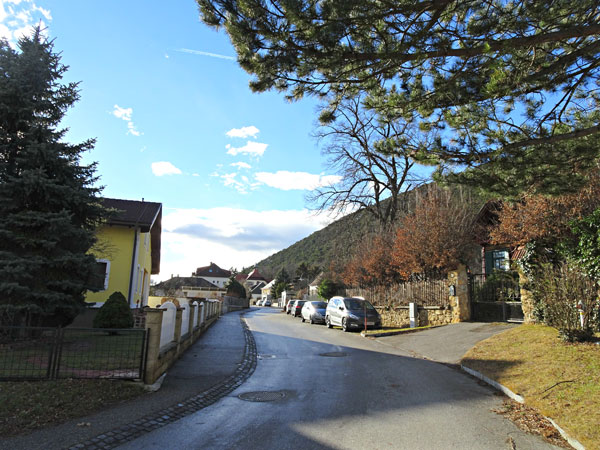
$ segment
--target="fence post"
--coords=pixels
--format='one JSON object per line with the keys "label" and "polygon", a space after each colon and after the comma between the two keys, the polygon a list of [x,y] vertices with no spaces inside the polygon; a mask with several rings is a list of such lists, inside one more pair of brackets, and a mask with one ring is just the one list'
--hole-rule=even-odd
{"label": "fence post", "polygon": [[191,337],[193,338],[194,328],[194,323],[197,312],[197,308],[198,308],[197,304],[190,304],[189,325],[188,330],[189,332]]}
{"label": "fence post", "polygon": [[147,308],[145,325],[147,340],[147,351],[145,372],[143,377],[146,384],[153,384],[160,374],[156,372],[159,370],[158,363],[160,351],[160,345],[163,310],[159,309]]}
{"label": "fence post", "polygon": [[174,337],[175,335],[175,342],[177,346],[177,353],[179,353],[179,349],[181,341],[182,321],[183,308],[178,307],[176,311],[175,326]]}
{"label": "fence post", "polygon": [[453,309],[452,314],[453,318],[452,321],[457,322],[468,321],[471,317],[470,301],[468,291],[468,277],[465,265],[459,265],[458,269],[448,272],[448,282],[449,286],[454,286],[454,295],[449,295],[449,303]]}

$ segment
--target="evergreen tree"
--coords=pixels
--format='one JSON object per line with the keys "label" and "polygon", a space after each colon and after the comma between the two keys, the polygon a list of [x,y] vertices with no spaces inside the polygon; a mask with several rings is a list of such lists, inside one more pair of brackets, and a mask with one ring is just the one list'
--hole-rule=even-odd
{"label": "evergreen tree", "polygon": [[285,92],[291,100],[310,94],[337,99],[364,91],[371,95],[365,104],[387,118],[398,118],[415,123],[433,139],[432,144],[414,153],[415,159],[438,165],[440,174],[446,175],[457,169],[483,167],[453,179],[502,193],[506,181],[520,191],[533,185],[538,191],[553,193],[585,184],[584,176],[572,177],[588,170],[600,154],[600,97],[597,87],[600,77],[600,3],[596,0],[513,1],[497,0],[452,1],[374,0],[274,0],[266,3],[261,0],[197,0],[202,18],[209,26],[226,28],[237,52],[239,65],[255,77],[249,85],[256,91],[275,89]]}
{"label": "evergreen tree", "polygon": [[95,268],[95,258],[87,253],[95,242],[95,229],[104,216],[104,211],[98,202],[99,188],[95,187],[95,165],[79,165],[81,153],[93,148],[93,139],[75,145],[62,142],[66,130],[57,128],[67,109],[79,99],[77,83],[59,83],[68,68],[60,63],[60,55],[53,51],[53,42],[46,39],[38,28],[28,37],[22,38],[18,44],[19,51],[14,49],[4,40],[0,40],[0,322],[37,325],[45,324],[64,325],[70,322],[84,306],[84,295]]}
{"label": "evergreen tree", "polygon": [[227,295],[234,296],[240,298],[246,298],[247,295],[245,287],[235,279],[235,275],[232,273],[225,287],[227,291]]}
{"label": "evergreen tree", "polygon": [[272,297],[276,299],[280,298],[282,292],[291,289],[291,279],[289,273],[285,269],[281,269],[277,275],[274,283],[271,289],[271,293]]}

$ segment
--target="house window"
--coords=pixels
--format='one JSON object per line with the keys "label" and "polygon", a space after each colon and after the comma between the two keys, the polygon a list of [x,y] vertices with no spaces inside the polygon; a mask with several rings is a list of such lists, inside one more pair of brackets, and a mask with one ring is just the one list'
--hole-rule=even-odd
{"label": "house window", "polygon": [[493,250],[492,253],[493,270],[502,270],[506,271],[509,270],[509,252],[506,250]]}
{"label": "house window", "polygon": [[101,259],[97,260],[93,272],[90,277],[89,286],[89,290],[96,292],[104,291],[108,289],[108,285],[110,269],[110,260]]}

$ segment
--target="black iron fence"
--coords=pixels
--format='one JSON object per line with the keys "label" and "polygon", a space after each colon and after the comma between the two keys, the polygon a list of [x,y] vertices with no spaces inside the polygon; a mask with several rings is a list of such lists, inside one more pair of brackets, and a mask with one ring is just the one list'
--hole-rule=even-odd
{"label": "black iron fence", "polygon": [[518,275],[512,272],[508,272],[495,271],[491,275],[481,274],[469,274],[469,291],[472,301],[479,302],[488,302],[503,301],[511,302],[520,301],[520,287]]}
{"label": "black iron fence", "polygon": [[74,378],[139,379],[143,377],[146,345],[146,329],[100,329],[21,327],[0,327],[0,380],[24,380]]}
{"label": "black iron fence", "polygon": [[371,302],[374,306],[388,307],[405,306],[412,302],[416,303],[420,306],[449,306],[449,296],[447,276],[445,274],[442,276],[434,277],[414,276],[411,280],[404,282],[388,286],[378,286],[346,289],[346,294],[350,296],[360,296],[365,298]]}
{"label": "black iron fence", "polygon": [[520,287],[518,274],[512,272],[496,271],[489,275],[481,274],[469,274],[469,294],[471,302],[472,316],[474,320],[491,322],[496,321],[501,321],[522,322],[524,318],[520,296]]}

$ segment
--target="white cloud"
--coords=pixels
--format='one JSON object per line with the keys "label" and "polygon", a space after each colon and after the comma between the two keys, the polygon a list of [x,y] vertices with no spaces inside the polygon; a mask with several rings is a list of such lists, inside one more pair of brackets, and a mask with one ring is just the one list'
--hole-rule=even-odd
{"label": "white cloud", "polygon": [[229,144],[225,146],[228,149],[227,154],[235,156],[239,154],[244,154],[252,156],[262,156],[267,148],[268,144],[261,143],[252,141],[247,141],[246,145],[241,147],[233,147]]}
{"label": "white cloud", "polygon": [[174,175],[183,173],[179,169],[171,163],[166,161],[161,161],[159,162],[153,162],[151,165],[152,171],[155,176]]}
{"label": "white cloud", "polygon": [[223,185],[235,188],[239,193],[244,195],[248,193],[248,187],[247,183],[241,182],[235,178],[239,175],[235,172],[231,173],[223,174],[213,174],[222,179]]}
{"label": "white cloud", "polygon": [[229,138],[240,138],[255,137],[259,133],[259,129],[254,126],[243,127],[238,129],[234,128],[225,133]]}
{"label": "white cloud", "polygon": [[18,39],[26,35],[30,35],[34,27],[39,26],[44,34],[48,26],[47,22],[52,21],[52,16],[50,11],[41,7],[37,6],[33,0],[5,0],[0,2],[0,38],[6,39],[12,46],[16,46]]}
{"label": "white cloud", "polygon": [[222,59],[235,61],[236,59],[235,57],[218,54],[207,52],[197,50],[182,48],[174,50],[178,52],[191,54],[205,56]]}
{"label": "white cloud", "polygon": [[119,118],[125,121],[130,121],[132,120],[131,115],[132,117],[133,109],[131,108],[122,108],[115,104],[114,109],[112,113],[115,117]]}
{"label": "white cloud", "polygon": [[250,165],[244,162],[237,162],[235,163],[231,163],[230,166],[237,167],[240,169],[250,169],[251,167]]}
{"label": "white cloud", "polygon": [[132,120],[133,108],[123,108],[115,104],[112,113],[114,116],[127,122],[127,127],[128,129],[127,134],[131,134],[135,136],[139,136],[143,134],[137,130]]}
{"label": "white cloud", "polygon": [[162,224],[163,228],[161,250],[161,272],[155,279],[160,280],[168,279],[171,274],[176,275],[187,276],[198,267],[205,265],[212,261],[223,268],[236,267],[247,267],[288,246],[331,223],[331,218],[322,215],[317,216],[306,210],[282,210],[252,211],[243,209],[227,208],[201,209],[167,209],[163,211]]}
{"label": "white cloud", "polygon": [[278,171],[274,173],[264,172],[259,172],[255,174],[256,180],[273,188],[284,190],[313,190],[319,187],[328,186],[340,182],[343,177],[336,175],[319,175],[302,172]]}

